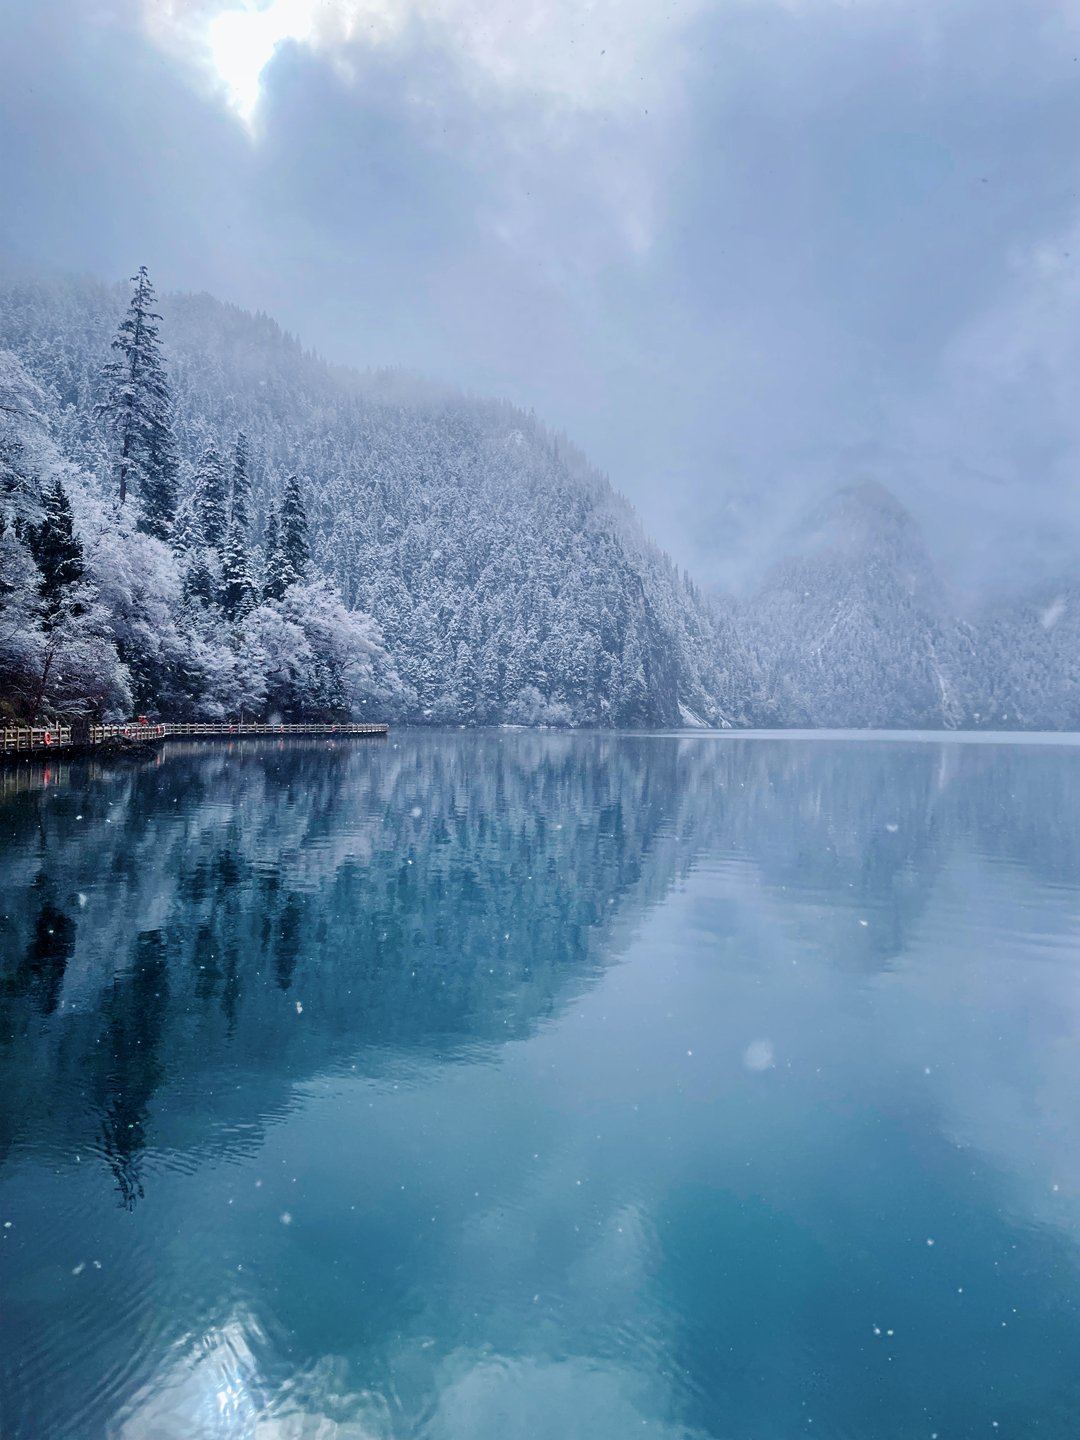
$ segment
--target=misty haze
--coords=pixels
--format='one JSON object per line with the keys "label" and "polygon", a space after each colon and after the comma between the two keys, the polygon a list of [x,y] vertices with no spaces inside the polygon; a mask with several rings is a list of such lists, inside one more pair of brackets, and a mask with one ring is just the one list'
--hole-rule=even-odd
{"label": "misty haze", "polygon": [[1080,1136],[1074,1119],[1080,1013],[1080,14],[1072,0],[682,0],[541,0],[194,0],[183,5],[11,0],[0,55],[0,802],[4,895],[0,908],[0,1429],[14,1440],[697,1440],[1076,1435],[1080,1413]]}

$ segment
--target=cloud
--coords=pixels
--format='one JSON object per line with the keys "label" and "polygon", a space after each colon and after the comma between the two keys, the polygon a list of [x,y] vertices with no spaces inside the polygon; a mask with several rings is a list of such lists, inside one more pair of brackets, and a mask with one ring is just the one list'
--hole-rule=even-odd
{"label": "cloud", "polygon": [[261,8],[201,0],[114,0],[107,11],[69,0],[13,6],[3,64],[5,204],[0,220],[6,266],[124,276],[145,259],[160,287],[203,288],[249,308],[266,310],[329,357],[358,365],[399,363],[518,402],[570,433],[631,497],[651,531],[701,581],[745,584],[779,550],[794,514],[839,484],[874,475],[917,514],[938,557],[963,585],[1061,567],[1074,537],[1075,272],[1068,268],[1077,222],[1080,8],[1069,0],[696,0],[658,5],[651,0],[444,0],[278,0]]}
{"label": "cloud", "polygon": [[[180,63],[197,87],[227,103],[257,144],[273,123],[271,64],[291,49],[329,67],[339,85],[363,95],[373,71],[394,72],[398,81],[397,106],[431,149],[464,158],[476,171],[498,176],[497,195],[477,216],[501,244],[568,277],[595,262],[597,246],[613,243],[639,259],[648,252],[658,229],[657,175],[682,113],[685,35],[708,0],[659,7],[650,0],[596,0],[586,7],[567,0],[278,0],[268,5],[193,2],[166,7],[144,0],[141,25],[155,45]],[[565,228],[564,201],[586,219],[572,257],[550,241],[553,228]]]}
{"label": "cloud", "polygon": [[539,97],[563,110],[627,114],[664,104],[679,66],[679,38],[696,15],[707,9],[707,0],[683,0],[683,4],[657,5],[650,0],[595,0],[586,6],[571,0],[328,0],[274,0],[268,5],[204,2],[161,6],[146,0],[142,20],[150,36],[170,50],[211,62],[228,87],[230,100],[239,113],[250,119],[258,102],[258,78],[280,43],[294,40],[340,60],[347,74],[349,48],[387,49],[420,44],[445,50],[466,75],[474,91],[496,100],[509,94]]}
{"label": "cloud", "polygon": [[[957,523],[963,523],[963,511],[979,517],[984,549],[989,552],[991,571],[1015,571],[1030,581],[1045,571],[1068,569],[1080,555],[1080,419],[1074,398],[1080,391],[1080,216],[1061,232],[1015,250],[998,293],[955,331],[943,349],[935,385],[911,414],[907,444],[913,456],[929,457]],[[1027,512],[1017,532],[1020,507]]]}

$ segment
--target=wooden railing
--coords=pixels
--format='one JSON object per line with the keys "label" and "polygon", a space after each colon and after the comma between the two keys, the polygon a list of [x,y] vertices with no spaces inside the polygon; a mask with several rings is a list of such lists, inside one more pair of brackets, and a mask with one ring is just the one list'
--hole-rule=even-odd
{"label": "wooden railing", "polygon": [[304,735],[309,736],[379,736],[388,734],[388,724],[349,723],[335,724],[176,723],[148,723],[130,722],[117,725],[91,725],[84,734],[86,738],[73,742],[72,727],[5,727],[3,733],[3,754],[66,748],[76,743],[95,745],[109,743],[151,743],[172,737],[220,737]]}
{"label": "wooden railing", "polygon": [[71,726],[57,726],[55,727],[3,727],[3,753],[15,753],[24,751],[41,750],[71,745]]}
{"label": "wooden railing", "polygon": [[170,723],[158,727],[168,736],[288,735],[384,735],[388,733],[389,727],[386,723],[285,724],[227,723],[205,724]]}

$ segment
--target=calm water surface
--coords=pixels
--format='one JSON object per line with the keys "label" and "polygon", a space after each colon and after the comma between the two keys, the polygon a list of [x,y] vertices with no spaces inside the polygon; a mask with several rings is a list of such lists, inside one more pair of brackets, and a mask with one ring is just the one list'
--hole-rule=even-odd
{"label": "calm water surface", "polygon": [[1034,1437],[1075,1440],[1080,1423],[1080,744],[991,743],[402,732],[383,742],[170,746],[156,761],[26,769],[0,774],[2,855],[2,1430],[6,1440],[293,1440],[545,1440]]}

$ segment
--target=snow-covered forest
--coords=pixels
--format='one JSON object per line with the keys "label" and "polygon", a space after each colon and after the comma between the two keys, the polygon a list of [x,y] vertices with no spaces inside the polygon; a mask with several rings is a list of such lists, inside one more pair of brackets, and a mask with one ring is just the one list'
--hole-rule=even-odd
{"label": "snow-covered forest", "polygon": [[913,520],[873,483],[845,490],[809,519],[790,557],[744,602],[708,598],[650,542],[627,503],[567,440],[504,402],[479,399],[394,371],[360,373],[327,364],[271,321],[198,294],[156,298],[143,271],[130,286],[69,282],[23,284],[5,291],[0,329],[0,692],[7,715],[194,718],[389,719],[429,722],[623,726],[744,725],[1080,727],[1080,583],[996,601],[982,616],[956,617]]}
{"label": "snow-covered forest", "polygon": [[[371,716],[430,721],[621,725],[746,724],[754,710],[754,667],[726,621],[648,540],[627,504],[573,447],[509,404],[468,398],[392,372],[362,375],[325,364],[269,320],[199,296],[154,297],[131,288],[72,283],[15,287],[4,296],[4,690],[25,713],[82,709],[115,715],[135,708],[172,717]],[[141,391],[132,397],[132,344],[139,325]],[[58,545],[70,556],[62,580],[51,554]]]}
{"label": "snow-covered forest", "polygon": [[844,488],[808,516],[793,541],[793,554],[774,567],[735,615],[740,637],[763,671],[762,690],[778,697],[778,723],[814,726],[903,728],[1080,729],[1080,576],[1024,594],[1000,595],[974,613],[960,616],[933,564],[915,521],[881,485],[870,482]]}

